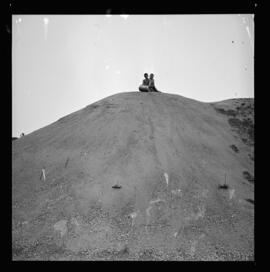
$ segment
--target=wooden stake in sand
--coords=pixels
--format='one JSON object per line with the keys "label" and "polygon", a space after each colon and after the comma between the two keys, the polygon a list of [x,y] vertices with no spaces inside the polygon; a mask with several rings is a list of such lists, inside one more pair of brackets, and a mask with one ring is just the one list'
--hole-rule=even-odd
{"label": "wooden stake in sand", "polygon": [[167,173],[165,171],[164,175],[167,186],[168,188],[169,181],[169,177]]}
{"label": "wooden stake in sand", "polygon": [[67,166],[69,161],[69,157],[66,161],[65,165],[65,169]]}
{"label": "wooden stake in sand", "polygon": [[45,181],[46,179],[45,169],[42,169],[43,180]]}

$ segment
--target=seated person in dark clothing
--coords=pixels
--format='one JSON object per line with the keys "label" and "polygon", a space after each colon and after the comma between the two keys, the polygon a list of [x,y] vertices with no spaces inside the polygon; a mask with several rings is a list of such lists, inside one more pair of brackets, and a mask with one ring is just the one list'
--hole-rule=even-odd
{"label": "seated person in dark clothing", "polygon": [[156,89],[155,85],[154,80],[154,74],[151,73],[150,75],[149,82],[149,88],[150,92],[160,92]]}
{"label": "seated person in dark clothing", "polygon": [[147,72],[146,74],[145,72],[144,77],[145,77],[143,81],[142,85],[139,86],[139,90],[142,92],[149,92],[149,80]]}

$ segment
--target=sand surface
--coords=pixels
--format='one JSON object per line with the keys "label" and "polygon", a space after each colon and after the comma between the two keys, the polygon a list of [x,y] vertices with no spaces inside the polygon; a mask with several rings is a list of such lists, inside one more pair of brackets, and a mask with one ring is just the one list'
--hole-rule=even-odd
{"label": "sand surface", "polygon": [[253,138],[254,116],[254,99],[234,99],[213,103],[204,103],[176,95],[161,93],[150,93],[130,92],[116,94],[99,101],[60,119],[54,123],[12,142],[12,236],[13,260],[216,260],[254,260],[254,142]]}

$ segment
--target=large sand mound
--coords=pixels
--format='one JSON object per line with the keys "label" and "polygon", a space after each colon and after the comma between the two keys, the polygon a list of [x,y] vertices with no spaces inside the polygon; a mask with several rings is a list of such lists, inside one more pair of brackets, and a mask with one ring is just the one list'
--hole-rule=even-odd
{"label": "large sand mound", "polygon": [[253,99],[236,99],[213,103],[204,103],[172,94],[131,92],[117,94],[101,100],[65,117],[50,125],[12,142],[12,221],[13,259],[72,260],[97,260],[101,259],[142,260],[253,260],[254,246],[254,224]]}

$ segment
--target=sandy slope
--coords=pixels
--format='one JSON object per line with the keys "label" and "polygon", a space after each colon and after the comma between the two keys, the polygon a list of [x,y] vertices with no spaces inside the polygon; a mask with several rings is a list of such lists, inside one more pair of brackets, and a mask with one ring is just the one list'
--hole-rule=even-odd
{"label": "sandy slope", "polygon": [[[203,103],[177,95],[161,93],[147,93],[132,92],[117,94],[101,100],[65,117],[50,125],[12,142],[12,221],[13,259],[72,260],[214,260],[253,260],[254,248],[254,200],[253,111],[253,99],[236,99],[213,103]],[[219,185],[224,185],[225,175],[228,189],[220,189]],[[45,181],[42,173],[42,168],[46,177]]]}

